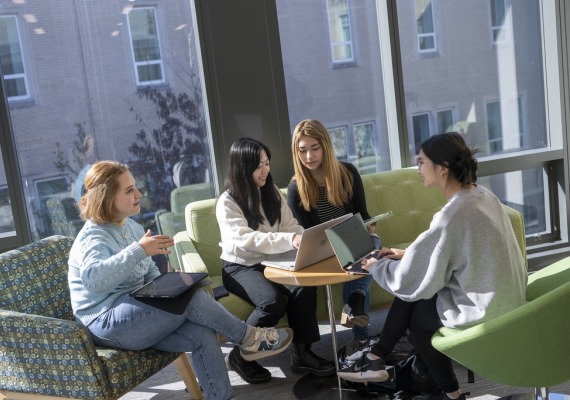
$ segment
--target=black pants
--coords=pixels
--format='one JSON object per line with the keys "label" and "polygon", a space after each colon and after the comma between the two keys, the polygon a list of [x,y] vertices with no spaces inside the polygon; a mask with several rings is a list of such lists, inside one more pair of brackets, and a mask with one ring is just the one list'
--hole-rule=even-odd
{"label": "black pants", "polygon": [[447,393],[460,389],[454,372],[451,359],[434,348],[431,343],[431,338],[438,329],[443,326],[437,311],[436,304],[437,295],[428,300],[421,300],[414,302],[407,302],[395,297],[387,316],[379,342],[371,349],[372,353],[385,359],[391,353],[401,337],[409,330],[414,346],[424,361],[441,390]]}
{"label": "black pants", "polygon": [[267,327],[274,327],[287,312],[289,326],[294,332],[293,343],[308,344],[318,341],[320,337],[316,315],[316,300],[317,294],[316,287],[300,287],[277,284],[268,280],[263,273],[265,267],[260,264],[252,266],[245,266],[224,261],[224,266],[222,272],[223,283],[228,291],[242,298],[255,306],[255,310],[251,313],[246,322],[252,326]]}

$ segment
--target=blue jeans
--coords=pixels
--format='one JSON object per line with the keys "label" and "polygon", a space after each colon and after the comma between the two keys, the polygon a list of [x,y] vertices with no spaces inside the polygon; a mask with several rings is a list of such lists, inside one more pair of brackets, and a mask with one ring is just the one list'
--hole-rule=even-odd
{"label": "blue jeans", "polygon": [[[369,310],[371,302],[371,286],[373,279],[372,275],[370,275],[353,281],[347,282],[343,284],[343,301],[346,305],[349,295],[355,292],[360,292],[365,296],[364,311],[367,315]],[[355,339],[365,339],[369,337],[369,330],[368,326],[364,327],[360,327],[355,325],[352,328],[352,332]],[[376,234],[371,235],[377,250],[381,248],[381,240]]]}
{"label": "blue jeans", "polygon": [[233,391],[228,375],[223,354],[217,340],[216,331],[233,342],[239,343],[243,340],[247,329],[247,324],[235,317],[203,290],[198,290],[192,298],[184,314],[178,315],[166,312],[140,302],[127,294],[119,298],[111,309],[101,315],[88,326],[96,345],[131,350],[139,350],[149,348],[171,352],[191,352],[192,364],[206,398],[211,399],[227,400],[234,397]]}

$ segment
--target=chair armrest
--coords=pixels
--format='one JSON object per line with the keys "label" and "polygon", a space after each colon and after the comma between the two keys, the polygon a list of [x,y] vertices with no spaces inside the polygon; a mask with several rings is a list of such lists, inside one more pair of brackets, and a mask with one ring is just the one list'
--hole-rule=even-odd
{"label": "chair armrest", "polygon": [[77,322],[34,315],[4,310],[0,310],[0,324],[2,332],[0,336],[0,370],[6,371],[0,383],[0,389],[21,392],[29,392],[35,388],[44,388],[48,378],[50,382],[50,387],[56,390],[69,386],[70,377],[83,382],[81,386],[87,390],[100,391],[102,387],[110,394],[110,386],[102,363],[97,354],[96,349],[86,328]]}
{"label": "chair armrest", "polygon": [[204,262],[197,251],[186,231],[181,231],[174,235],[174,246],[179,261],[182,272],[201,272],[208,273],[208,270]]}

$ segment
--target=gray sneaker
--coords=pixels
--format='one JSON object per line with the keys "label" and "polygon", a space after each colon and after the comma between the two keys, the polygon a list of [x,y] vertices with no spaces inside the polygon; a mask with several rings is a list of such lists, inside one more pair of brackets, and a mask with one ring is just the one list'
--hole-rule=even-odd
{"label": "gray sneaker", "polygon": [[254,342],[251,346],[240,345],[240,353],[243,359],[249,361],[257,360],[281,353],[289,346],[293,338],[293,331],[289,328],[282,328],[278,329],[272,328],[263,328],[255,327]]}

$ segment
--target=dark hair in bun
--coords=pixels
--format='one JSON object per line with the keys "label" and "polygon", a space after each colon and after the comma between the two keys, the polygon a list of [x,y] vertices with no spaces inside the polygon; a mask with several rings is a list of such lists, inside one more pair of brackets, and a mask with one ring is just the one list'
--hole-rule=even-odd
{"label": "dark hair in bun", "polygon": [[477,149],[470,149],[466,144],[462,136],[456,132],[448,132],[432,136],[421,144],[420,148],[423,152],[434,164],[441,165],[447,168],[452,176],[463,185],[472,184],[476,183],[477,179],[477,161],[474,156],[478,151]]}

